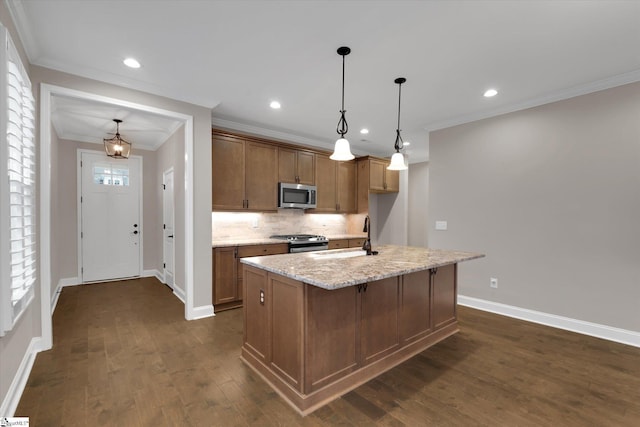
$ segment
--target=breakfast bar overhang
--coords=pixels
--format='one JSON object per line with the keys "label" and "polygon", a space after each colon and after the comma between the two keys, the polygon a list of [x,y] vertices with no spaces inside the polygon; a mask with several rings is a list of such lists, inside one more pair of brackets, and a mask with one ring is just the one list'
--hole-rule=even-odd
{"label": "breakfast bar overhang", "polygon": [[244,331],[241,358],[292,406],[303,415],[307,414],[457,332],[457,263],[484,256],[477,253],[387,245],[378,247],[378,255],[370,257],[352,249],[243,258],[244,270]]}

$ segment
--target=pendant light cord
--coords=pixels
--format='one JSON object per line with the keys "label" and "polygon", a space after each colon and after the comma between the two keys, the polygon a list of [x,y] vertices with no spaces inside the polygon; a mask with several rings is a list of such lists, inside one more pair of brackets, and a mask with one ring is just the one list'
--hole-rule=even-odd
{"label": "pendant light cord", "polygon": [[348,131],[348,125],[345,116],[346,111],[344,108],[344,98],[345,76],[345,58],[346,54],[342,54],[343,59],[342,76],[342,108],[340,111],[341,115],[336,129],[337,133],[341,135],[341,138],[344,138],[344,136]]}
{"label": "pendant light cord", "polygon": [[398,121],[396,133],[396,138],[394,146],[396,152],[400,152],[400,151],[403,147],[404,143],[400,134],[400,124],[401,102],[401,87],[403,82],[398,82],[399,86],[399,91],[398,112]]}

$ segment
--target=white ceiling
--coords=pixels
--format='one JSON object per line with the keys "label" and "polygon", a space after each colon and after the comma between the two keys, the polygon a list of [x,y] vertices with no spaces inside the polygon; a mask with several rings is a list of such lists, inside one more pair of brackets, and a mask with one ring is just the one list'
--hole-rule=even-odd
{"label": "white ceiling", "polygon": [[[397,116],[397,76],[407,77],[402,94],[402,135],[413,144],[408,151],[412,161],[427,159],[427,131],[640,80],[640,1],[187,1],[101,1],[60,1],[8,0],[31,63],[212,108],[213,124],[325,147],[335,141],[340,106],[341,58],[335,50],[344,44],[353,50],[346,58],[346,115],[350,128],[347,137],[357,153],[392,154]],[[58,127],[72,127],[69,123],[82,117],[60,110]],[[131,55],[143,64],[138,71],[125,67],[121,61]],[[482,98],[483,91],[493,86],[501,93],[492,99]],[[282,110],[271,110],[267,104],[275,98],[282,103]],[[103,133],[115,112],[105,110]],[[362,126],[371,129],[366,138],[357,132]]]}

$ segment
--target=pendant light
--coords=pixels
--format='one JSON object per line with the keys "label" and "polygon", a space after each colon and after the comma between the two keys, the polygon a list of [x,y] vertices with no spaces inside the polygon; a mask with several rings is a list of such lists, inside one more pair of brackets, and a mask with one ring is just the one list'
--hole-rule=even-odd
{"label": "pendant light", "polygon": [[349,54],[351,51],[349,47],[340,47],[337,51],[338,54],[342,56],[343,60],[342,75],[342,108],[340,111],[341,115],[337,127],[337,133],[341,135],[339,139],[336,141],[334,151],[330,158],[330,159],[338,161],[346,161],[354,159],[354,155],[351,153],[348,140],[344,136],[348,130],[348,125],[345,116],[346,111],[344,108],[344,92],[345,70],[345,56]]}
{"label": "pendant light", "polygon": [[394,146],[396,152],[392,156],[390,165],[386,168],[389,170],[406,170],[407,168],[405,162],[404,155],[400,151],[403,147],[404,143],[401,136],[400,131],[400,118],[401,96],[401,85],[406,82],[406,78],[400,77],[394,81],[399,87],[398,115],[398,123],[396,131],[396,138]]}
{"label": "pendant light", "polygon": [[131,148],[131,143],[128,142],[121,138],[119,131],[119,125],[123,121],[119,119],[113,119],[117,126],[116,133],[114,137],[109,139],[103,139],[105,148],[106,154],[110,157],[118,159],[126,159],[129,157]]}

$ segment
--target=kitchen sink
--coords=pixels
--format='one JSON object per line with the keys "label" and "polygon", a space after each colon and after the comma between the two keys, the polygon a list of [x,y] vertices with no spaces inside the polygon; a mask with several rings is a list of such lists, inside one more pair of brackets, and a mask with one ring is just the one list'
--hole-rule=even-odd
{"label": "kitchen sink", "polygon": [[349,251],[333,253],[331,252],[314,252],[310,254],[313,259],[323,260],[332,259],[339,259],[356,257],[361,256],[365,256],[367,251],[361,250],[355,251]]}

